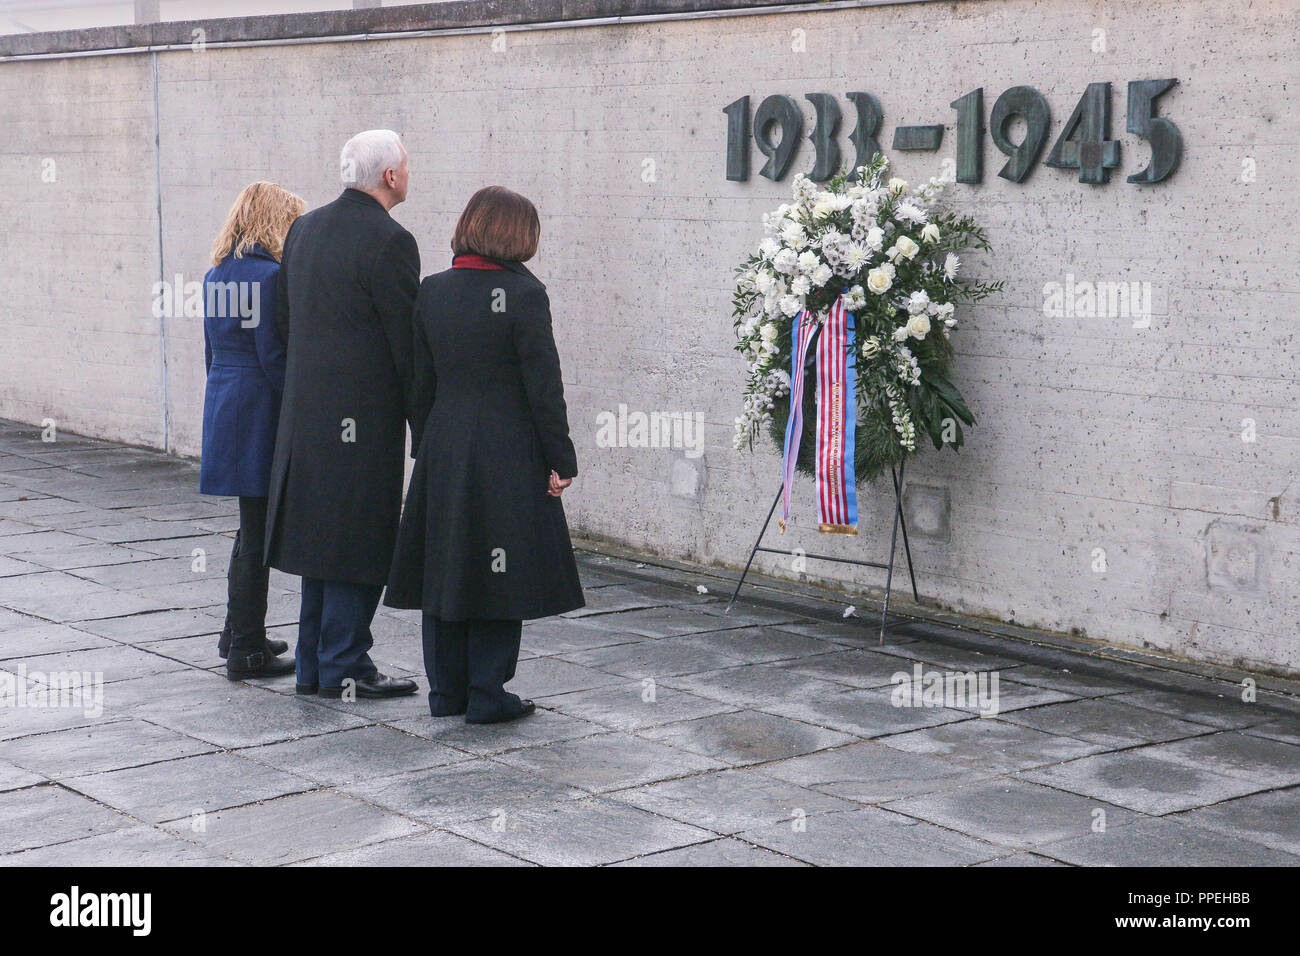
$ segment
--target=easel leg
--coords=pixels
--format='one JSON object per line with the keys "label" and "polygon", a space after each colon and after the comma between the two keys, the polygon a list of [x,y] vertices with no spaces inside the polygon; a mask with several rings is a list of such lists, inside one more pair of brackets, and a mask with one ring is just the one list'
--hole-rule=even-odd
{"label": "easel leg", "polygon": [[894,568],[896,547],[899,525],[902,513],[901,500],[901,488],[897,479],[895,480],[896,500],[887,574],[887,580],[882,612],[879,643],[883,646],[885,629],[892,584],[892,577]]}
{"label": "easel leg", "polygon": [[757,539],[750,553],[745,567],[724,613],[729,614],[732,607],[739,594],[767,528],[778,504],[781,500],[784,484],[781,484]]}
{"label": "easel leg", "polygon": [[[900,504],[899,517],[910,580],[915,600],[919,605],[919,595],[916,584],[910,549],[910,544],[905,519]],[[901,501],[904,461],[898,467],[897,473],[893,475],[896,494]]]}

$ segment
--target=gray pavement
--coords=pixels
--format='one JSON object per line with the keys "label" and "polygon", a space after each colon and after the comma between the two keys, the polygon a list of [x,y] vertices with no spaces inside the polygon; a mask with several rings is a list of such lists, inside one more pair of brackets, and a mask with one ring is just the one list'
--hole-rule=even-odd
{"label": "gray pavement", "polygon": [[[1294,698],[1264,691],[1245,704],[1236,685],[1137,663],[903,620],[880,647],[869,619],[841,618],[840,607],[795,594],[725,609],[726,580],[587,552],[579,557],[589,607],[526,626],[515,691],[539,702],[536,717],[494,728],[429,717],[423,694],[397,701],[349,703],[294,697],[292,680],[228,682],[214,648],[224,615],[226,564],[237,519],[234,501],[197,495],[197,466],[153,452],[71,437],[43,443],[38,428],[0,421],[0,864],[659,865],[1292,865],[1300,863],[1300,711]],[[384,671],[423,679],[417,613],[380,610],[372,655]],[[895,675],[996,674],[997,696],[961,699],[955,683],[931,698],[925,682],[901,702]],[[298,605],[297,580],[274,573],[268,624],[292,644]]]}

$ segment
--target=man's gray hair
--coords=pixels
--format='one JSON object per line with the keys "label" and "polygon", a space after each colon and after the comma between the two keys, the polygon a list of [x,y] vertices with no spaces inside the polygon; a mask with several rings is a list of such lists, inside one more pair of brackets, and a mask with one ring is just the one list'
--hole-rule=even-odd
{"label": "man's gray hair", "polygon": [[340,156],[340,171],[343,185],[366,191],[372,191],[382,186],[385,172],[389,169],[396,169],[401,165],[403,149],[399,135],[391,130],[378,129],[361,132],[350,139],[343,147]]}

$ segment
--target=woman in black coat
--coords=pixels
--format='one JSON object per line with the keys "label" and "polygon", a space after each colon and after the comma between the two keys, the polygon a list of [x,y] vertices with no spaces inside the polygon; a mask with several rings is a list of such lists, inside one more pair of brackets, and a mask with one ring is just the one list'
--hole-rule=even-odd
{"label": "woman in black coat", "polygon": [[529,200],[500,186],[479,189],[462,213],[453,238],[453,268],[424,279],[415,305],[413,415],[416,457],[385,601],[390,607],[423,609],[424,660],[430,684],[429,701],[433,716],[464,714],[469,723],[496,723],[533,713],[534,704],[503,689],[515,673],[523,621],[562,613],[585,605],[560,497],[577,472],[545,286],[522,264],[536,252],[540,231],[537,211]]}

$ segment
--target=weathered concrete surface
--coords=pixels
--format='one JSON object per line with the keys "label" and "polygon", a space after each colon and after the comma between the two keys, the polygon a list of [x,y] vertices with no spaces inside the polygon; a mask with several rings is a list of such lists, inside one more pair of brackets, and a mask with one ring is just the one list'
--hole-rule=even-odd
{"label": "weathered concrete surface", "polygon": [[[953,153],[952,99],[982,86],[986,107],[1012,84],[1035,85],[1051,103],[1053,141],[1089,82],[1112,83],[1112,136],[1122,144],[1122,163],[1105,186],[1080,185],[1072,171],[1037,167],[1022,185],[997,178],[1002,155],[985,141],[985,183],[953,192],[988,228],[995,252],[969,259],[981,275],[1007,279],[1007,292],[959,315],[957,380],[981,420],[961,455],[927,453],[910,466],[909,508],[922,595],[945,608],[1193,659],[1300,675],[1300,509],[1296,504],[1294,330],[1285,304],[1297,294],[1295,235],[1277,224],[1300,220],[1294,173],[1298,22],[1290,0],[1228,6],[1204,0],[1084,5],[1058,0],[904,4],[472,35],[165,52],[153,54],[0,64],[0,125],[9,133],[0,170],[12,185],[0,202],[11,240],[0,287],[0,415],[196,455],[204,374],[198,321],[150,315],[153,282],[201,278],[209,241],[239,187],[269,177],[321,204],[336,195],[336,149],[356,129],[385,125],[403,131],[414,162],[411,199],[395,213],[421,240],[425,273],[444,268],[453,221],[475,187],[501,181],[536,198],[547,225],[536,268],[550,288],[582,474],[569,502],[575,529],[669,557],[734,566],[741,562],[778,481],[776,452],[736,453],[729,443],[744,366],[730,348],[730,269],[760,237],[759,216],[788,195],[788,183],[725,181],[723,107],[742,95],[790,94],[809,112],[805,92],[869,90],[882,100],[886,146],[899,124],[948,122],[940,153],[894,153],[897,173],[916,182]],[[1125,83],[1159,76],[1179,78],[1158,109],[1180,127],[1186,152],[1174,178],[1150,188],[1124,182],[1150,155],[1139,137],[1125,131]],[[631,410],[700,413],[705,421],[702,457],[674,448],[598,447],[597,416],[623,405]],[[1150,326],[1129,316],[1047,317],[1044,286],[1086,281],[1148,283]],[[889,500],[879,487],[863,491],[861,539],[829,542],[810,532],[811,493],[800,486],[790,546],[849,555],[877,554],[888,534]],[[869,590],[882,584],[879,572],[810,562],[806,574]],[[519,9],[568,17],[583,4],[530,2]],[[788,561],[762,555],[760,569],[795,578]],[[808,169],[812,153],[804,143],[792,168]],[[41,181],[44,160],[57,164],[57,181]],[[397,8],[354,16],[408,17]],[[848,152],[849,112],[838,139]]]}
{"label": "weathered concrete surface", "polygon": [[[198,496],[196,466],[158,453],[71,438],[44,444],[33,428],[0,421],[0,865],[437,865],[1222,864],[1300,864],[1300,704],[1269,691],[1244,704],[1235,685],[1057,649],[895,620],[882,647],[870,619],[841,617],[840,607],[792,595],[721,612],[725,579],[585,553],[581,560],[589,607],[570,616],[529,623],[514,690],[539,702],[538,716],[498,728],[429,717],[423,697],[352,704],[294,697],[292,680],[229,683],[214,650],[223,615],[234,502]],[[894,674],[925,670],[997,674],[1001,712],[982,718],[954,699],[933,706],[894,706]],[[417,616],[383,609],[376,620],[374,656],[385,671],[422,678]],[[77,673],[103,679],[102,712],[85,706],[15,706],[14,682],[37,694]],[[277,636],[295,639],[297,580],[275,573],[269,619]]]}

